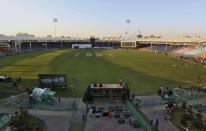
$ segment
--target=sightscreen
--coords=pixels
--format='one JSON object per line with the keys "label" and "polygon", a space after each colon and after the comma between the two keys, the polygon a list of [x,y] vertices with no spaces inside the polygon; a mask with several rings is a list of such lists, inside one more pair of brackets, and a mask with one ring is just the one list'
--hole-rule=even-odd
{"label": "sightscreen", "polygon": [[48,88],[59,87],[63,88],[67,87],[67,76],[64,74],[39,74],[39,86],[43,88]]}

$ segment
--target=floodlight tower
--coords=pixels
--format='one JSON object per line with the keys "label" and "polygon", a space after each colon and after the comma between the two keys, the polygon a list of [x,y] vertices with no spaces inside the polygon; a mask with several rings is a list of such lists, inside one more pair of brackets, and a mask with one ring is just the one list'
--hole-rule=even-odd
{"label": "floodlight tower", "polygon": [[131,21],[132,20],[128,19],[124,22],[127,22],[125,23],[129,25],[128,26],[125,33],[127,36],[128,32],[128,29],[131,22]]}
{"label": "floodlight tower", "polygon": [[55,26],[54,31],[54,35],[56,39],[56,24],[58,21],[58,19],[56,18],[51,19],[53,20]]}

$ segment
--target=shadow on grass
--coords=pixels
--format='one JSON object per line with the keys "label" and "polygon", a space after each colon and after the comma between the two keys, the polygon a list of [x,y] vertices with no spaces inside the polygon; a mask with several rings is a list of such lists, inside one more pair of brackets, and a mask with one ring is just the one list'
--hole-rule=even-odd
{"label": "shadow on grass", "polygon": [[[58,73],[66,74],[68,79],[68,83],[69,87],[72,83],[76,97],[81,97],[88,86],[90,84],[93,82],[104,83],[119,83],[119,79],[121,76],[125,80],[129,79],[129,84],[130,90],[138,95],[143,95],[152,94],[156,93],[160,85],[167,86],[171,88],[177,87],[179,85],[183,85],[190,86],[180,81],[176,81],[169,79],[149,75],[145,72],[138,71],[120,64],[115,63],[104,56],[106,52],[103,50],[83,50],[67,50],[61,53],[63,54],[58,55],[47,62],[39,63],[43,65],[35,64],[37,63],[32,64],[32,62],[37,62],[37,60],[33,61],[30,61],[31,63],[12,65],[11,66],[22,67],[21,71],[15,70],[1,71],[0,73],[8,72],[9,74],[13,74],[18,77],[22,77],[16,75],[24,75],[27,79],[23,78],[20,87],[20,92],[28,88],[38,87],[38,73]],[[59,96],[69,97],[73,97],[71,87],[70,87],[64,91],[58,90],[56,95]],[[73,84],[73,78],[79,78],[79,83],[74,85]],[[94,55],[89,57],[85,55],[88,51]],[[37,56],[37,58],[39,53],[34,53],[35,55],[30,54],[31,58]],[[95,53],[102,53],[103,56],[96,57]],[[76,52],[81,54],[77,57],[75,57]],[[45,54],[44,59],[47,52],[39,54]],[[44,67],[49,67],[45,71]],[[111,58],[115,60],[115,56]],[[30,58],[27,55],[26,58]],[[53,52],[56,53],[58,52]]]}
{"label": "shadow on grass", "polygon": [[[119,64],[114,63],[103,57],[96,57],[95,55],[88,57],[84,55],[88,52],[95,54],[96,53],[102,52],[102,55],[104,50],[73,50],[69,52],[65,52],[65,53],[58,56],[51,61],[51,68],[50,72],[60,73],[64,73],[67,74],[68,78],[69,84],[72,83],[72,78],[79,78],[79,85],[77,85],[76,89],[75,89],[78,95],[78,96],[82,96],[85,90],[91,82],[114,83],[119,83],[119,78],[123,76],[124,80],[128,79],[130,82],[130,88],[131,92],[134,92],[139,95],[144,95],[156,93],[160,86],[161,85],[165,86],[169,86],[169,88],[173,88],[183,84],[182,82],[175,81],[167,79],[148,75],[144,72],[137,71],[132,69],[128,67],[123,66]],[[80,56],[76,57],[74,57],[75,52],[76,53],[80,53]]]}
{"label": "shadow on grass", "polygon": [[0,69],[6,67],[4,66],[12,65],[17,62],[23,59],[29,58],[30,59],[34,58],[40,55],[42,55],[47,53],[49,52],[43,51],[37,51],[33,52],[29,52],[24,54],[19,54],[11,56],[1,57],[0,58],[0,62],[1,60],[0,65]]}

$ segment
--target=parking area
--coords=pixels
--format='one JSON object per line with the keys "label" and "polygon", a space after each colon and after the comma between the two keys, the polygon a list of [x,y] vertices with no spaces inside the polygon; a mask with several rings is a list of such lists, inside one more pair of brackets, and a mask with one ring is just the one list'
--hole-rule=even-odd
{"label": "parking area", "polygon": [[110,104],[99,104],[95,105],[89,105],[89,110],[86,124],[85,129],[85,131],[120,131],[124,130],[131,131],[136,131],[141,130],[140,124],[138,120],[134,117],[133,118],[133,114],[129,112],[129,110],[122,104],[118,104],[114,105]]}

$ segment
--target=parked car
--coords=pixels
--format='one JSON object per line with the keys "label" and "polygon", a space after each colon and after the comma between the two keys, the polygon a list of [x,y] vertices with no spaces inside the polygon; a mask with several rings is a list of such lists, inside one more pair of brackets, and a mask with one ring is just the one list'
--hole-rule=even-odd
{"label": "parked car", "polygon": [[115,118],[119,118],[120,116],[120,112],[116,111],[115,110],[114,116]]}
{"label": "parked car", "polygon": [[125,123],[125,118],[123,117],[119,117],[118,119],[118,123],[122,124]]}
{"label": "parked car", "polygon": [[118,111],[118,112],[122,111],[122,107],[121,107],[117,105],[118,106],[114,106],[113,109],[114,111]]}
{"label": "parked car", "polygon": [[98,107],[98,109],[102,114],[105,110],[105,108],[103,107]]}
{"label": "parked car", "polygon": [[102,117],[100,116],[102,115],[100,111],[101,110],[96,109],[95,114],[96,118]]}
{"label": "parked car", "polygon": [[126,117],[127,118],[131,116],[132,114],[126,109],[125,108],[122,112],[125,118]]}
{"label": "parked car", "polygon": [[141,125],[137,118],[131,117],[130,118],[129,123],[135,128],[140,128]]}
{"label": "parked car", "polygon": [[104,109],[103,113],[102,111],[103,115],[104,116],[108,117],[109,115],[109,111],[106,109]]}

